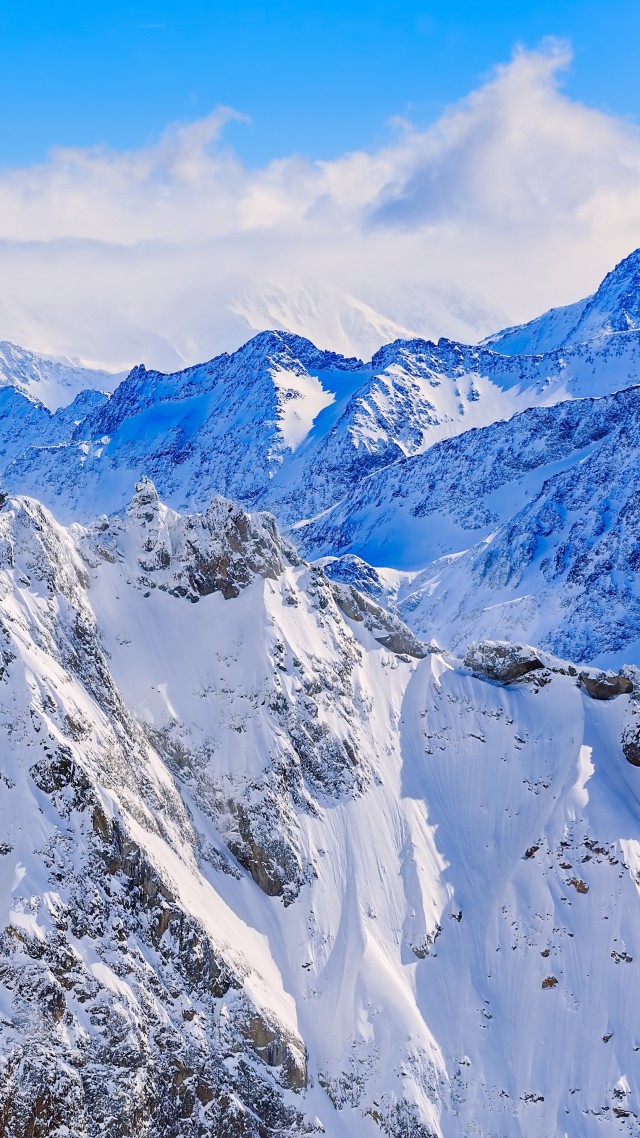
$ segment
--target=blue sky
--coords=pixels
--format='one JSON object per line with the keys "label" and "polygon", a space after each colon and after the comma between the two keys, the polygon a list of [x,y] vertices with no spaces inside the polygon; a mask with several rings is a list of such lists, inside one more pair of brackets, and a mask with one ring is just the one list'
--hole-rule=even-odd
{"label": "blue sky", "polygon": [[118,369],[141,362],[170,369],[236,346],[259,327],[285,327],[347,353],[369,354],[385,339],[414,334],[471,340],[591,293],[612,266],[640,244],[640,86],[637,81],[640,4],[629,0],[511,3],[292,2],[211,4],[172,0],[0,1],[0,339]]}
{"label": "blue sky", "polygon": [[508,60],[517,43],[534,49],[546,35],[570,40],[575,60],[563,86],[570,98],[640,122],[640,86],[637,81],[640,5],[634,0],[581,0],[433,3],[381,0],[308,3],[283,0],[225,3],[190,0],[72,0],[19,2],[4,0],[0,8],[0,166],[28,165],[43,159],[50,147],[104,145],[116,149],[136,148],[158,138],[168,122],[196,120],[221,103],[249,115],[252,125],[237,123],[227,128],[224,136],[250,166],[293,152],[327,159],[354,148],[380,146],[388,136],[388,119],[401,114],[421,128],[437,118],[442,109],[476,87],[495,64]]}

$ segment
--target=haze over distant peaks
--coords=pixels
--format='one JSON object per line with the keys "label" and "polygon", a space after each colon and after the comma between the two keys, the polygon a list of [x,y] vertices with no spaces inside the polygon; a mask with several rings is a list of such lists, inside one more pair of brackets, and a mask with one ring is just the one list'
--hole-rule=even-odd
{"label": "haze over distant peaks", "polygon": [[570,305],[550,310],[542,316],[526,324],[507,329],[488,337],[484,343],[498,351],[510,354],[547,352],[588,341],[615,332],[626,332],[640,327],[640,249],[637,249],[617,265],[606,277],[593,295]]}

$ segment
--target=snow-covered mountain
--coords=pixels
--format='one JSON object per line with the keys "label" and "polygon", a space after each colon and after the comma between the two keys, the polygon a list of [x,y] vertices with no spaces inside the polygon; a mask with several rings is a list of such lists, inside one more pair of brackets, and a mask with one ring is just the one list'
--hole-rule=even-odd
{"label": "snow-covered mountain", "polygon": [[378,351],[368,363],[320,350],[304,338],[273,332],[260,334],[236,352],[169,376],[138,367],[120,384],[108,402],[89,408],[69,439],[44,442],[38,431],[28,436],[33,407],[26,402],[22,416],[11,395],[11,411],[3,418],[11,462],[0,474],[6,489],[38,495],[65,520],[121,508],[133,478],[152,476],[164,497],[177,509],[205,508],[214,493],[225,493],[248,506],[273,509],[284,524],[314,517],[349,495],[367,473],[426,450],[436,442],[509,417],[522,409],[589,395],[601,395],[626,387],[640,376],[640,330],[545,356],[515,357],[445,341],[397,341]]}
{"label": "snow-covered mountain", "polygon": [[[299,544],[312,556],[338,556],[328,569],[333,578],[349,580],[394,606],[417,632],[459,651],[475,636],[523,638],[578,660],[640,659],[640,589],[637,582],[640,511],[636,476],[640,457],[640,387],[636,387],[596,400],[578,400],[523,413],[508,421],[437,444],[423,455],[402,461],[369,477],[347,501],[294,531]],[[410,571],[392,574],[373,571],[359,560]]]}
{"label": "snow-covered mountain", "polygon": [[[401,460],[365,478],[350,496],[312,520],[296,525],[294,536],[310,557],[354,554],[377,566],[391,566],[404,570],[416,570],[444,555],[459,553],[489,538],[497,529],[540,493],[548,479],[563,470],[573,471],[596,446],[623,426],[639,431],[640,388],[636,387],[599,399],[567,401],[550,408],[537,408],[515,415],[512,419],[441,441],[422,454]],[[621,477],[628,478],[629,471],[621,468]],[[620,454],[621,464],[626,462],[626,454]]]}
{"label": "snow-covered mountain", "polygon": [[423,648],[397,620],[299,559],[270,520],[216,499],[205,515],[176,515],[144,481],[124,514],[66,530],[31,499],[8,499],[0,513],[3,600],[1,712],[6,739],[1,785],[3,970],[0,1087],[4,1133],[12,1136],[39,1133],[252,1136],[323,1133],[340,1138],[567,1134],[638,1134],[637,1032],[640,844],[637,837],[640,676],[635,670],[603,680],[532,650],[495,644],[472,648],[464,662]]}
{"label": "snow-covered mountain", "polygon": [[6,341],[0,341],[0,388],[10,386],[26,393],[53,411],[68,404],[75,396],[85,391],[112,392],[123,378],[122,374],[87,368],[74,364],[71,360],[38,355]]}
{"label": "snow-covered mountain", "polygon": [[594,295],[570,305],[555,309],[524,325],[506,329],[487,338],[484,343],[495,350],[512,355],[548,352],[598,339],[613,333],[621,333],[640,328],[640,248],[617,265],[606,277]]}
{"label": "snow-covered mountain", "polygon": [[[137,367],[113,389],[93,374],[6,347],[0,391],[0,717],[5,741],[0,766],[0,1134],[9,1138],[278,1138],[325,1133],[329,1138],[590,1138],[640,1134],[637,1030],[640,854],[640,494],[640,253],[615,268],[592,299],[478,345],[397,337],[366,361],[320,348],[282,326],[202,365],[167,374]],[[295,308],[296,298],[273,294],[270,305]]]}

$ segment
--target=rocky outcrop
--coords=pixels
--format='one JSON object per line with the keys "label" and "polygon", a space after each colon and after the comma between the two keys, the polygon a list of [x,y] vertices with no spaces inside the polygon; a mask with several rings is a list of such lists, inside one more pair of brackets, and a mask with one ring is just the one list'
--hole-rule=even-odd
{"label": "rocky outcrop", "polygon": [[[231,945],[192,898],[200,893],[216,904],[216,895],[199,870],[197,843],[190,816],[168,772],[124,702],[112,678],[88,597],[89,575],[69,535],[38,504],[19,499],[1,513],[5,556],[0,567],[0,586],[8,618],[2,630],[0,722],[13,745],[3,756],[0,809],[19,810],[14,839],[1,845],[2,869],[16,885],[0,924],[0,983],[3,993],[0,1039],[0,1132],[4,1138],[69,1135],[80,1138],[262,1138],[263,1134],[306,1133],[313,1128],[285,1094],[306,1084],[303,1040],[252,992],[252,977],[268,1006],[268,990],[241,951],[241,925]],[[153,495],[139,507],[153,513]],[[255,1039],[245,1028],[253,1022]]]}
{"label": "rocky outcrop", "polygon": [[621,695],[629,695],[633,690],[633,684],[630,678],[621,672],[617,674],[600,672],[595,675],[591,675],[586,672],[581,672],[579,678],[581,686],[590,697],[597,700],[609,700]]}
{"label": "rocky outcrop", "polygon": [[640,767],[640,733],[628,733],[623,736],[622,745],[623,752],[628,762],[633,766]]}
{"label": "rocky outcrop", "polygon": [[281,1026],[274,1026],[263,1017],[249,1011],[241,1022],[240,1032],[243,1038],[248,1041],[255,1052],[268,1066],[280,1068],[280,1080],[285,1087],[296,1091],[303,1090],[307,1084],[307,1076],[306,1053],[298,1038],[283,1032]]}
{"label": "rocky outcrop", "polygon": [[279,533],[274,518],[268,514],[250,514],[241,507],[222,497],[215,498],[203,514],[179,514],[164,506],[151,479],[144,478],[136,484],[135,493],[125,514],[103,519],[88,532],[83,548],[89,561],[96,564],[96,557],[111,561],[123,558],[123,544],[132,540],[141,574],[139,581],[141,587],[151,590],[156,588],[195,602],[218,591],[228,600],[234,597],[257,577],[275,580],[287,565],[300,563],[295,550]]}
{"label": "rocky outcrop", "polygon": [[470,645],[464,658],[464,665],[476,675],[496,683],[509,684],[515,683],[532,673],[543,668],[544,664],[535,650],[529,646],[497,641],[486,641]]}
{"label": "rocky outcrop", "polygon": [[395,654],[404,655],[420,659],[428,655],[424,645],[399,618],[390,613],[350,585],[332,581],[332,587],[336,602],[341,611],[350,619],[364,624],[377,642]]}

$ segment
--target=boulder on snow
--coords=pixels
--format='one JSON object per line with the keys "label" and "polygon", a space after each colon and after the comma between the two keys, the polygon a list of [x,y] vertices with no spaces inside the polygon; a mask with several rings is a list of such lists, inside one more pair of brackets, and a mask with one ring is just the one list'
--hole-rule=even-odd
{"label": "boulder on snow", "polygon": [[617,674],[601,672],[594,676],[582,671],[579,678],[580,685],[591,698],[598,700],[608,700],[622,694],[631,694],[633,690],[633,682],[621,672]]}
{"label": "boulder on snow", "polygon": [[640,767],[640,707],[636,698],[631,701],[631,705],[626,714],[626,720],[623,728],[621,741],[623,753],[628,762],[633,766]]}
{"label": "boulder on snow", "polygon": [[463,663],[475,674],[496,683],[510,684],[518,681],[533,671],[541,669],[544,665],[535,650],[531,646],[499,641],[485,641],[469,644]]}

